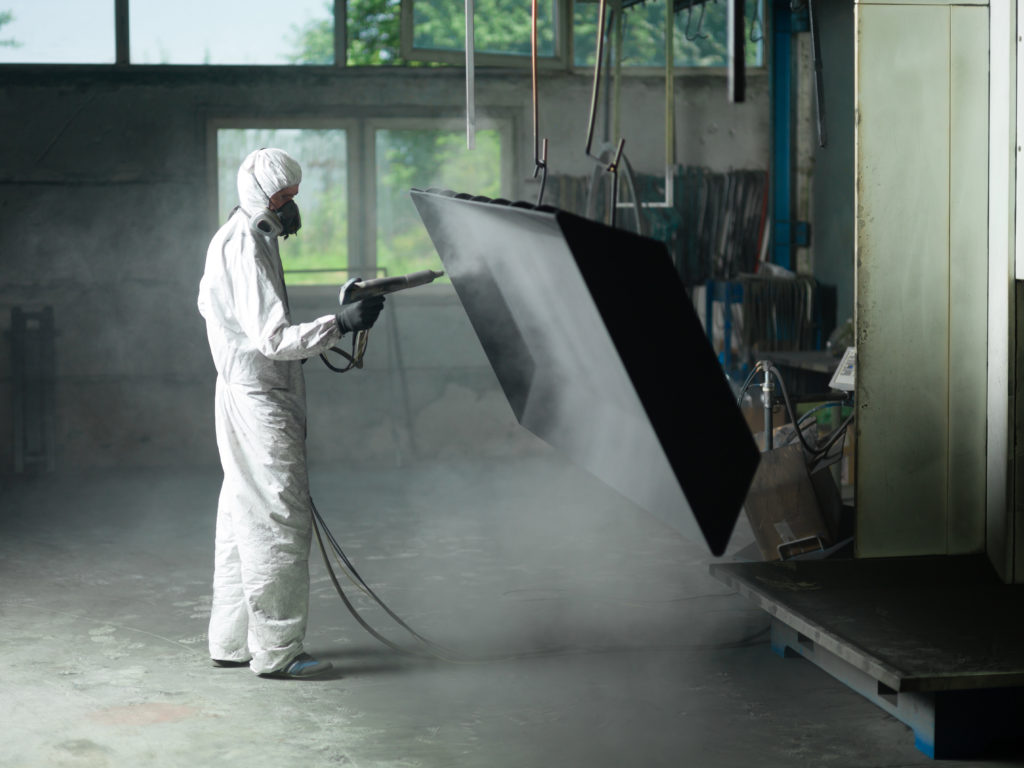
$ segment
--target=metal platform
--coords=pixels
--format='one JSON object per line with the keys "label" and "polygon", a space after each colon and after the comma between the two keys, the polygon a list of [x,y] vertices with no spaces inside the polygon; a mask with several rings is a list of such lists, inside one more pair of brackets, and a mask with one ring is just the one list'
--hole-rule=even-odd
{"label": "metal platform", "polygon": [[1024,714],[1024,586],[1002,584],[984,556],[947,556],[937,557],[796,561],[780,563],[712,563],[711,575],[759,605],[772,616],[772,649],[781,655],[804,657],[912,728],[918,749],[933,758],[968,758],[1021,751]]}

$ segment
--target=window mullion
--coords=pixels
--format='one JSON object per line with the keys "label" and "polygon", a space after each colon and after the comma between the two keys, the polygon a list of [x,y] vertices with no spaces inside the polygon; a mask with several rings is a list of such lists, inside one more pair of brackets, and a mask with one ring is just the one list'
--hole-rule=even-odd
{"label": "window mullion", "polygon": [[115,0],[115,64],[120,65],[128,65],[130,61],[129,20],[129,0]]}
{"label": "window mullion", "polygon": [[[376,237],[374,211],[376,196],[376,189],[373,170],[375,165],[372,128],[361,118],[354,124],[352,140],[347,144],[349,172],[348,180],[349,214],[349,268],[355,276],[360,270],[375,267],[375,249]],[[374,277],[369,272],[364,277]]]}
{"label": "window mullion", "polygon": [[557,53],[561,56],[564,69],[569,72],[574,70],[574,42],[573,29],[574,7],[576,0],[558,0],[556,17],[557,29]]}
{"label": "window mullion", "polygon": [[341,67],[347,66],[347,4],[348,0],[335,0],[333,4],[334,8],[334,65]]}

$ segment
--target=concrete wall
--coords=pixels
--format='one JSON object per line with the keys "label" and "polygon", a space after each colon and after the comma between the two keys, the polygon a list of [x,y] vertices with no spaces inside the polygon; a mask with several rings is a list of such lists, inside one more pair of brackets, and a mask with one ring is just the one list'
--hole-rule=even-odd
{"label": "concrete wall", "polygon": [[[342,118],[348,115],[462,115],[464,88],[459,70],[329,70],[317,68],[144,68],[7,66],[0,98],[0,213],[0,329],[8,329],[11,307],[54,306],[57,326],[57,467],[63,469],[118,465],[177,465],[216,462],[212,423],[213,370],[195,300],[216,201],[209,179],[208,123],[223,118]],[[312,420],[310,440],[315,461],[391,460],[398,447],[421,455],[538,450],[538,442],[518,428],[450,287],[431,287],[397,299],[371,339],[369,367],[337,378],[313,361],[307,366]],[[752,75],[746,105],[729,105],[722,75],[680,77],[677,96],[678,162],[721,169],[767,167],[769,103],[766,76]],[[592,167],[583,155],[591,83],[588,76],[559,73],[541,78],[541,135],[549,138],[550,172],[582,176]],[[528,72],[477,72],[477,111],[508,116],[514,124],[516,195],[532,199],[532,118]],[[663,166],[663,84],[656,77],[630,79],[623,88],[623,129],[631,162],[640,172],[659,172]],[[0,343],[0,475],[12,469],[9,349],[6,333]],[[335,297],[307,290],[291,298],[296,320],[329,312]],[[392,338],[398,339],[404,365],[404,380],[387,361]],[[387,323],[398,322],[398,335],[392,337]]]}

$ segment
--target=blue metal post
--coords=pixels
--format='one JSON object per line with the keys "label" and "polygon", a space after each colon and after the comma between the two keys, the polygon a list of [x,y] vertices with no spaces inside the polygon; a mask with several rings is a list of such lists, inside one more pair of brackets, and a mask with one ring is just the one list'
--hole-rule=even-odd
{"label": "blue metal post", "polygon": [[790,8],[790,0],[772,0],[771,91],[772,149],[771,165],[772,233],[771,262],[788,269],[793,269],[792,198],[792,156],[793,132],[792,109],[792,51],[793,15]]}

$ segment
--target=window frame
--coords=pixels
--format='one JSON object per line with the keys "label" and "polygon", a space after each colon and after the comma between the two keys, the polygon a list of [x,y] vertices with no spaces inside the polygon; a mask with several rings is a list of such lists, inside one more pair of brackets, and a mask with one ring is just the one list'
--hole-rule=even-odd
{"label": "window frame", "polygon": [[[383,114],[378,110],[359,110],[338,119],[321,115],[277,117],[209,116],[206,121],[207,187],[210,198],[208,228],[212,234],[223,224],[219,219],[218,131],[224,129],[275,129],[342,130],[346,131],[346,192],[348,197],[347,270],[355,273],[361,270],[368,273],[377,269],[377,222],[376,209],[377,189],[376,130],[447,130],[466,132],[465,116],[452,111],[447,114],[415,109],[401,114]],[[502,149],[499,172],[502,195],[509,198],[514,194],[516,160],[518,149],[516,141],[519,131],[517,116],[512,111],[502,110],[478,116],[476,130],[495,130],[499,133]],[[288,288],[299,290],[322,288],[322,285],[296,285]]]}
{"label": "window frame", "polygon": [[[448,130],[465,133],[466,125],[465,116],[443,116],[371,116],[366,119],[362,136],[362,156],[367,159],[365,165],[366,181],[363,190],[364,201],[373,201],[364,205],[364,234],[373,233],[372,242],[364,243],[364,256],[367,261],[362,265],[368,269],[376,269],[382,266],[378,263],[377,240],[379,236],[376,204],[378,191],[376,145],[378,130]],[[514,158],[516,154],[514,117],[477,116],[476,130],[495,130],[499,133],[502,150],[499,169],[501,196],[507,198],[513,197],[513,176],[516,166]]]}
{"label": "window frame", "polygon": [[[114,0],[114,63],[94,66],[160,68],[165,67],[323,67],[330,69],[348,67],[347,0],[337,0],[333,3],[334,17],[334,63],[329,65],[279,64],[266,65],[188,64],[138,64],[130,61],[129,0]],[[554,0],[556,22],[555,57],[538,57],[538,69],[561,70],[573,73],[592,72],[592,65],[580,66],[575,64],[573,24],[575,3],[594,4],[598,0]],[[399,47],[400,55],[409,61],[462,65],[465,61],[465,52],[435,51],[413,48],[412,40],[413,0],[400,0],[399,13],[400,38]],[[747,65],[746,73],[757,76],[767,73],[771,57],[770,0],[761,0],[762,53],[760,65]],[[484,67],[529,68],[532,62],[529,56],[477,53],[474,57],[474,64]],[[711,67],[674,66],[674,74],[679,76],[704,75],[726,76],[728,66]],[[664,65],[653,67],[630,66],[621,69],[624,76],[650,76],[665,72]],[[10,62],[0,66],[25,66],[24,63]]]}
{"label": "window frame", "polygon": [[[770,35],[768,17],[771,0],[758,0],[762,6],[760,21],[762,37],[761,41],[761,63],[757,65],[746,64],[745,69],[747,74],[766,75],[768,70]],[[727,61],[723,66],[704,66],[678,65],[672,67],[674,77],[698,76],[703,75],[728,76],[729,66]],[[641,66],[629,65],[623,66],[620,71],[623,76],[643,76],[647,77],[664,75],[666,68],[663,63],[658,65]],[[575,64],[575,37],[572,33],[573,24],[569,24],[570,30],[570,48],[572,55],[569,69],[575,73],[593,72],[594,64],[580,65]],[[596,5],[598,0],[569,0],[573,6],[569,10],[574,13],[576,4],[589,5]],[[658,5],[666,0],[652,0]],[[750,22],[748,17],[746,24]]]}
{"label": "window frame", "polygon": [[[593,64],[579,65],[575,64],[575,39],[574,28],[575,8],[576,4],[597,5],[598,0],[554,0],[556,32],[555,39],[555,56],[538,57],[538,69],[559,69],[578,74],[593,71]],[[425,62],[437,62],[458,65],[465,63],[465,54],[461,51],[443,51],[415,48],[413,44],[413,17],[415,0],[400,0],[401,30],[400,56],[410,61]],[[506,55],[487,53],[476,53],[473,62],[479,66],[500,66],[512,68],[529,68],[532,62],[530,56]],[[768,21],[770,0],[759,0],[762,4],[760,19],[762,38],[761,64],[747,65],[746,70],[750,74],[766,73],[770,54]],[[682,65],[672,67],[674,73],[682,76],[708,74],[725,76],[729,68],[727,64],[722,66],[706,67]],[[621,69],[621,73],[626,76],[646,77],[665,73],[666,67],[662,64],[651,66],[626,66]],[[657,4],[672,0],[653,0]],[[338,2],[335,7],[346,3]]]}
{"label": "window frame", "polygon": [[[464,65],[466,52],[415,48],[414,43],[414,0],[400,0],[400,49],[402,57],[410,61]],[[573,0],[552,0],[555,20],[555,52],[553,56],[538,56],[537,65],[539,69],[555,69],[564,70],[572,68],[572,34],[571,25]],[[490,53],[475,53],[473,59],[475,66],[527,68],[532,64],[531,56]]]}

